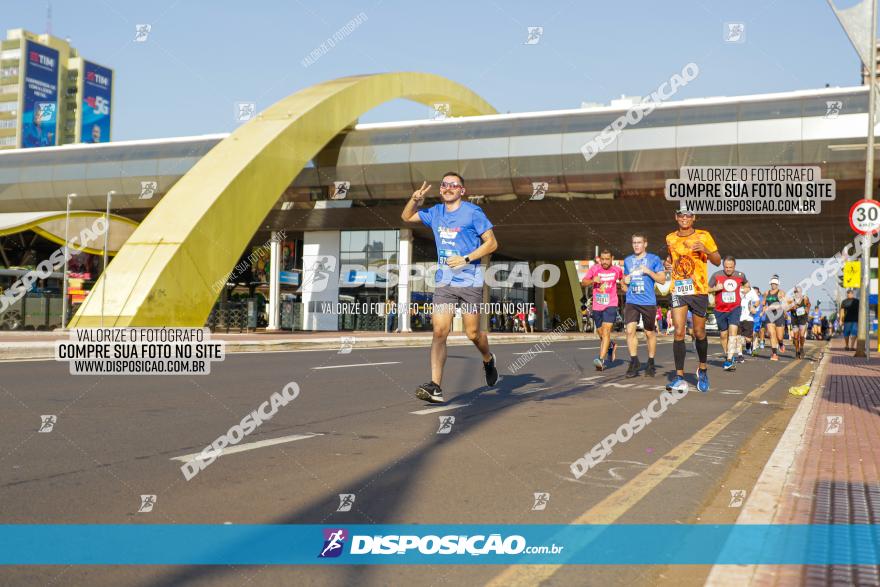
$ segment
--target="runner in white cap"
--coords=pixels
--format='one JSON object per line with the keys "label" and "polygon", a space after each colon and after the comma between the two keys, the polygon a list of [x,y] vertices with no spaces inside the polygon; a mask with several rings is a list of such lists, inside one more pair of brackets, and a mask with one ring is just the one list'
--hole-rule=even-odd
{"label": "runner in white cap", "polygon": [[765,314],[768,320],[767,327],[770,334],[771,342],[771,361],[779,361],[778,353],[784,353],[785,349],[784,343],[785,325],[785,308],[787,304],[787,299],[785,293],[780,289],[778,275],[774,275],[769,282],[770,286],[765,296],[764,303]]}

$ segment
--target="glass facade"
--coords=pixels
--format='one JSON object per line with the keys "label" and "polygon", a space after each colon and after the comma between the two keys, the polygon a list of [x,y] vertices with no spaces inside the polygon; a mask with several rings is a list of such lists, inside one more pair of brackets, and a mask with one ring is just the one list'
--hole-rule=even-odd
{"label": "glass facade", "polygon": [[[413,271],[413,276],[410,281],[411,303],[419,305],[417,314],[413,316],[411,322],[413,330],[431,330],[430,315],[424,305],[432,302],[434,289],[433,285],[434,281],[432,270],[436,270],[436,265],[431,262],[417,262],[412,264],[419,267]],[[514,283],[489,288],[489,303],[529,304],[534,302],[534,287],[526,287],[517,277]],[[499,261],[490,263],[489,268],[499,283],[507,282],[511,274],[520,276],[530,274],[528,262]],[[513,315],[507,316],[500,313],[495,316],[494,322],[490,314],[490,329],[498,331],[512,331],[512,321]]]}
{"label": "glass facade", "polygon": [[[397,286],[391,286],[384,273],[383,266],[398,263],[399,239],[399,230],[352,230],[340,232],[340,302],[373,303],[397,302]],[[367,313],[359,313],[352,315],[339,315],[339,330],[369,330],[384,331],[386,327],[393,331],[397,326],[396,316],[389,317]]]}

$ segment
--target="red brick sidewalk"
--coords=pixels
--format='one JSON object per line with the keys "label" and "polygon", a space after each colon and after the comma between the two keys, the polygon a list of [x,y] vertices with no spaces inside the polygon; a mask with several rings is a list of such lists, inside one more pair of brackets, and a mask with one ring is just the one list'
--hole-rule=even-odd
{"label": "red brick sidewalk", "polygon": [[[808,417],[802,443],[787,477],[787,482],[771,524],[880,524],[880,358],[874,356],[870,361],[852,358],[852,351],[843,351],[843,339],[836,339],[831,342],[821,380],[811,393],[818,393]],[[802,585],[880,585],[880,568],[869,566],[774,566],[759,568],[750,584],[763,586]]]}

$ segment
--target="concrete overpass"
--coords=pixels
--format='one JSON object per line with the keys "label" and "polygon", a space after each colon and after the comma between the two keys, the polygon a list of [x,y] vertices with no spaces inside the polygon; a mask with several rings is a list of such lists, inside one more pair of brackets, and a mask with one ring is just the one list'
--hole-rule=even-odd
{"label": "concrete overpass", "polygon": [[[596,244],[621,250],[627,241],[619,237],[635,229],[646,230],[652,242],[659,243],[670,227],[670,206],[662,197],[664,181],[685,165],[820,165],[823,176],[837,180],[838,201],[824,206],[821,216],[793,218],[775,216],[703,217],[699,224],[724,236],[725,252],[744,257],[809,257],[831,255],[850,237],[846,219],[850,202],[859,196],[863,185],[867,98],[865,88],[853,87],[736,97],[703,98],[662,104],[636,127],[625,129],[610,147],[587,163],[578,149],[628,108],[625,102],[600,108],[356,125],[340,134],[321,150],[281,195],[252,242],[265,242],[270,230],[298,231],[398,227],[401,202],[425,179],[435,183],[442,172],[455,168],[465,176],[469,189],[496,224],[506,255],[522,260],[586,257]],[[140,222],[172,186],[227,134],[0,152],[0,212],[63,210],[66,193],[78,192],[77,208],[102,210],[108,190],[115,190],[114,210]],[[350,181],[349,208],[328,200],[336,181]],[[544,201],[529,202],[533,182],[548,182],[550,191]],[[152,199],[140,199],[142,182],[156,182],[158,191]],[[430,238],[427,229],[415,228],[416,238]],[[839,113],[829,115],[829,102],[838,103]]]}

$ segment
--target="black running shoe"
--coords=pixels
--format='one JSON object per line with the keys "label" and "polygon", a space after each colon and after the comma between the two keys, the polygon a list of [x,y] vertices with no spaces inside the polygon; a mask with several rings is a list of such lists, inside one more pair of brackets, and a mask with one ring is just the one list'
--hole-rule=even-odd
{"label": "black running shoe", "polygon": [[628,369],[625,375],[626,378],[633,378],[637,376],[640,368],[640,363],[637,357],[633,357],[630,362]]}
{"label": "black running shoe", "polygon": [[432,403],[444,403],[444,401],[441,388],[433,382],[428,382],[420,386],[415,393],[415,395],[418,399]]}
{"label": "black running shoe", "polygon": [[656,372],[655,365],[653,360],[649,360],[646,366],[645,370],[644,375],[648,377],[652,377],[656,376]]}
{"label": "black running shoe", "polygon": [[494,386],[498,379],[498,372],[495,365],[495,355],[491,353],[491,360],[487,363],[483,363],[485,374],[486,382],[488,386]]}

